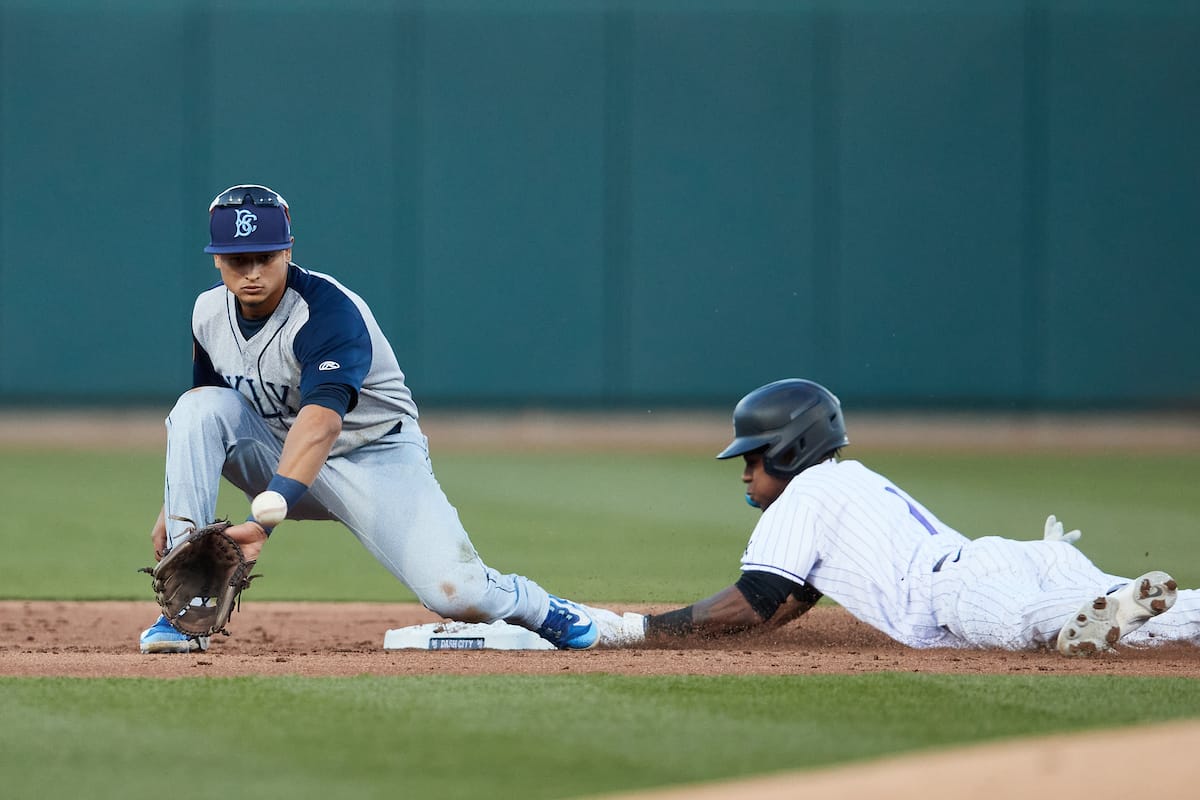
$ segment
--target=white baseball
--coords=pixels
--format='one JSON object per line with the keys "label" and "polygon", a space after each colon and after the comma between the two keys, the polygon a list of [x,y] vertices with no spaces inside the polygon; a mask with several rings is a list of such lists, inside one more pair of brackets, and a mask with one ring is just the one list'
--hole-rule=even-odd
{"label": "white baseball", "polygon": [[281,523],[286,517],[288,510],[286,499],[280,493],[273,491],[264,491],[256,496],[252,502],[251,513],[255,520],[268,527],[273,527]]}

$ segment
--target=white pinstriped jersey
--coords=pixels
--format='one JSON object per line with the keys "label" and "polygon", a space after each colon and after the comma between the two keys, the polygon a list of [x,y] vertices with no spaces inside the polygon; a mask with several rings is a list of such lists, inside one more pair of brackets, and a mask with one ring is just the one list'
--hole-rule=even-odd
{"label": "white pinstriped jersey", "polygon": [[332,456],[342,455],[383,436],[405,415],[416,418],[418,412],[392,349],[364,300],[331,277],[290,263],[286,291],[262,329],[246,340],[236,320],[236,298],[220,283],[199,295],[193,309],[192,330],[197,346],[194,385],[230,386],[247,398],[282,442],[299,412],[301,395],[321,383],[341,383],[356,391],[356,402],[344,418],[342,433],[334,444]]}
{"label": "white pinstriped jersey", "polygon": [[759,519],[742,559],[742,569],[777,574],[799,583],[811,585],[858,617],[911,647],[954,646],[954,637],[935,620],[931,595],[932,569],[942,556],[952,558],[970,540],[941,521],[893,483],[858,462],[830,460],[809,468],[795,477]]}
{"label": "white pinstriped jersey", "polygon": [[[858,618],[911,647],[985,647],[1020,650],[1053,645],[1062,626],[1089,600],[1129,583],[1131,579],[1103,572],[1071,543],[1044,540],[1022,541],[993,536],[970,540],[948,526],[893,483],[858,462],[829,460],[797,475],[761,517],[742,559],[743,570],[773,573],[816,588]],[[1200,642],[1200,591],[1181,590],[1173,608],[1149,621],[1122,641],[1141,644],[1169,641]]]}

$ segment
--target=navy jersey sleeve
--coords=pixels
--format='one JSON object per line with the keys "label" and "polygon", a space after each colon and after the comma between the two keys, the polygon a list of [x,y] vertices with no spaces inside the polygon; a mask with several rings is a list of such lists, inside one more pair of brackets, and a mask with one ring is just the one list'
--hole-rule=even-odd
{"label": "navy jersey sleeve", "polygon": [[228,387],[228,382],[216,372],[210,357],[193,335],[193,388],[204,386],[211,386]]}
{"label": "navy jersey sleeve", "polygon": [[322,383],[309,392],[301,395],[301,406],[310,405],[319,405],[334,411],[343,417],[357,404],[357,393],[349,386],[341,384]]}
{"label": "navy jersey sleeve", "polygon": [[354,393],[350,403],[351,409],[370,369],[373,354],[370,334],[362,315],[351,299],[331,285],[326,284],[317,291],[306,296],[309,306],[309,319],[298,332],[293,345],[295,354],[301,365],[300,393],[302,397],[307,396],[319,385],[334,383],[348,386]]}

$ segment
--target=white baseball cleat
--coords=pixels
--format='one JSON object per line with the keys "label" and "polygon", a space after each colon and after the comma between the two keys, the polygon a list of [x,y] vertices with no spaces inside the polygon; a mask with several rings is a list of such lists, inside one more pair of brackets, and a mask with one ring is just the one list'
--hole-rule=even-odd
{"label": "white baseball cleat", "polygon": [[1113,649],[1120,638],[1142,626],[1147,620],[1164,612],[1174,605],[1177,595],[1177,583],[1168,573],[1154,570],[1141,576],[1112,593],[1098,597],[1086,604],[1060,631],[1057,641],[1057,649],[1065,656],[1088,656]]}

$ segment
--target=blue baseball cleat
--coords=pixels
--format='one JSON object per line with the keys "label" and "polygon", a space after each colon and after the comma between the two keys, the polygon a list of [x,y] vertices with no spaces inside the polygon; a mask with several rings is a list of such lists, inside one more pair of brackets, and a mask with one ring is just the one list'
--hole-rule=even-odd
{"label": "blue baseball cleat", "polygon": [[201,652],[207,650],[209,643],[209,637],[191,637],[177,631],[162,614],[150,628],[141,633],[139,644],[141,653],[178,653]]}
{"label": "blue baseball cleat", "polygon": [[549,641],[560,649],[580,650],[594,647],[599,640],[599,631],[597,625],[581,607],[570,601],[551,595],[549,612],[536,632],[543,638]]}

